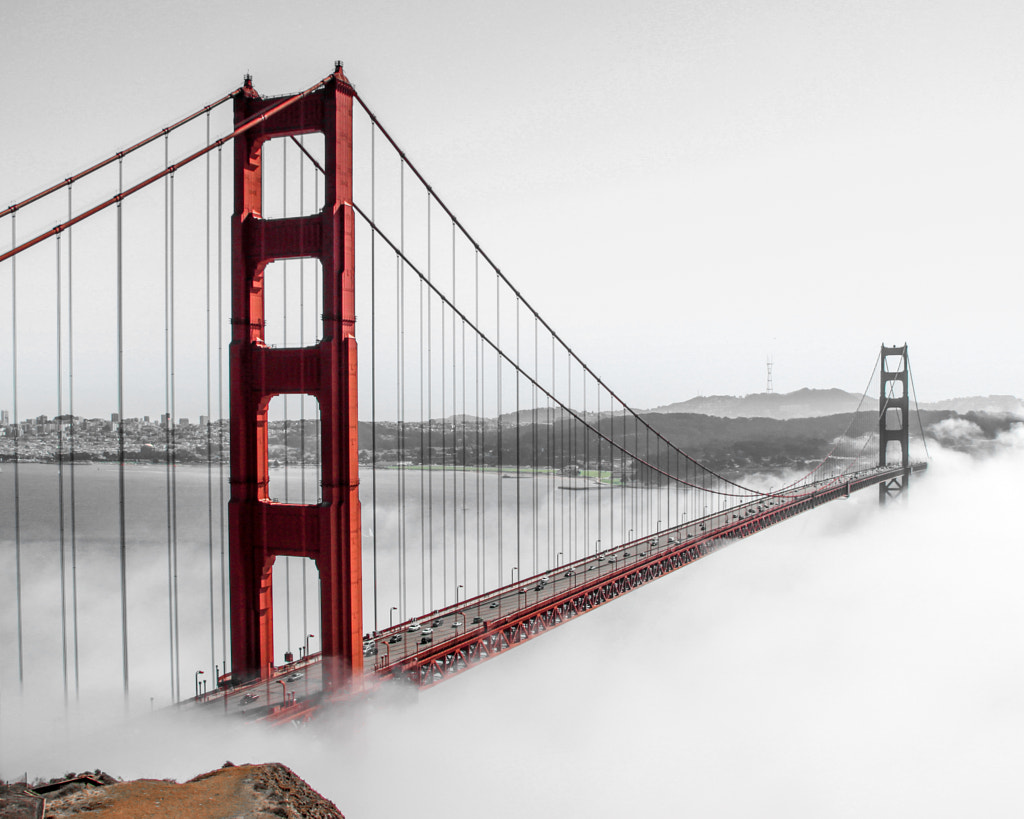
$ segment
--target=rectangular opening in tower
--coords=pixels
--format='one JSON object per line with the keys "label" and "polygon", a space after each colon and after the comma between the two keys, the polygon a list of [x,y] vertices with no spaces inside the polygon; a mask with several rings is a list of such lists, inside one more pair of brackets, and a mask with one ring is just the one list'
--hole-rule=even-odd
{"label": "rectangular opening in tower", "polygon": [[[320,651],[321,617],[320,598],[320,577],[318,567],[313,559],[279,556],[274,559],[273,569],[274,619],[274,662],[276,667],[288,662],[300,663],[308,655],[315,654]],[[295,681],[304,681],[308,671],[303,670],[303,676]]]}
{"label": "rectangular opening in tower", "polygon": [[885,429],[890,430],[900,430],[903,426],[903,414],[901,409],[889,407],[885,413]]}
{"label": "rectangular opening in tower", "polygon": [[268,407],[268,445],[267,454],[268,496],[273,502],[305,505],[320,503],[322,495],[321,420],[319,401],[312,395],[301,393],[297,394],[280,394],[271,398]]}
{"label": "rectangular opening in tower", "polygon": [[905,393],[905,385],[903,380],[899,379],[892,379],[886,383],[885,390],[886,396],[892,399],[900,399],[904,397]]}
{"label": "rectangular opening in tower", "polygon": [[315,346],[323,336],[322,307],[322,266],[319,259],[308,257],[277,260],[268,264],[263,271],[264,315],[263,340],[269,347],[296,348]]}
{"label": "rectangular opening in tower", "polygon": [[325,186],[321,169],[325,167],[325,142],[323,133],[309,133],[291,137],[281,137],[268,140],[261,146],[262,168],[262,192],[261,217],[268,220],[312,215],[323,210],[325,198]]}
{"label": "rectangular opening in tower", "polygon": [[902,449],[899,441],[889,441],[886,446],[885,453],[885,463],[889,465],[898,465],[901,463],[902,453]]}
{"label": "rectangular opening in tower", "polygon": [[882,364],[884,371],[890,373],[900,373],[904,371],[905,358],[901,355],[897,354],[888,354],[884,356]]}

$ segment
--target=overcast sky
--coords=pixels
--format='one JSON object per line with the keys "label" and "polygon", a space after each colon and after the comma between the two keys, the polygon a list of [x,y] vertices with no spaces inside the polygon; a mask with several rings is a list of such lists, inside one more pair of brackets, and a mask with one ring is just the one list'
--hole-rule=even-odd
{"label": "overcast sky", "polygon": [[[330,72],[337,58],[367,101],[508,276],[580,355],[634,407],[654,406],[700,394],[762,392],[767,355],[773,355],[776,392],[808,386],[862,390],[880,343],[910,343],[918,393],[923,401],[968,394],[1024,393],[1019,326],[1024,124],[1022,93],[1024,6],[1016,2],[654,2],[307,2],[96,2],[7,4],[0,27],[0,205],[14,201],[161,127],[237,86],[247,70],[266,95],[298,90]],[[0,290],[9,290],[6,264]]]}

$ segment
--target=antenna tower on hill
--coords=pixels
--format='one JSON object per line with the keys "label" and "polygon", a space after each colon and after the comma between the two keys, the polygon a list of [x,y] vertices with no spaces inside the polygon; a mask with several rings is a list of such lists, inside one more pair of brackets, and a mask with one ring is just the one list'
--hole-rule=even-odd
{"label": "antenna tower on hill", "polygon": [[773,380],[772,375],[773,361],[771,356],[769,355],[767,359],[767,380],[766,393],[770,394],[773,393]]}

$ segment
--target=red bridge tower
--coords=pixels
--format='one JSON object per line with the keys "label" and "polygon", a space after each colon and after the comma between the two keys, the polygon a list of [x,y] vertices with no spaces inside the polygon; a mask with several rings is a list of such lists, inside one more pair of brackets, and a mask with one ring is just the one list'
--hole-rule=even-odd
{"label": "red bridge tower", "polygon": [[[230,349],[231,496],[229,505],[232,672],[236,681],[268,676],[273,664],[272,566],[278,555],[313,558],[321,580],[321,641],[325,690],[336,689],[361,676],[363,660],[361,647],[362,615],[360,511],[358,494],[357,377],[355,329],[354,228],[352,202],[352,89],[338,64],[333,75],[320,87],[235,138],[234,211],[232,222],[232,338]],[[318,400],[321,420],[322,501],[317,505],[273,503],[268,496],[268,406],[273,395],[306,394]],[[266,140],[318,132],[324,134],[326,179],[323,209],[314,215],[266,220],[262,219],[262,146]],[[313,347],[269,348],[264,335],[264,270],[273,260],[301,258],[319,259],[322,272],[322,340]],[[235,126],[280,104],[283,98],[260,98],[248,78],[234,101]]]}

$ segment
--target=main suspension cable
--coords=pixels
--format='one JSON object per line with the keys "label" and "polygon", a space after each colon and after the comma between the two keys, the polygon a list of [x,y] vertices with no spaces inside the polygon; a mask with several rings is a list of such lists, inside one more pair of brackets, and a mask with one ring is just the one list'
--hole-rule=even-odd
{"label": "main suspension cable", "polygon": [[[317,90],[329,81],[335,75],[331,75],[309,88],[282,101],[262,112],[248,118],[230,133],[191,154],[181,161],[171,164],[167,161],[165,152],[165,169],[149,177],[129,188],[45,232],[1,254],[0,262],[12,257],[113,205],[171,174],[217,148],[243,134]],[[166,137],[169,131],[160,133]]]}
{"label": "main suspension cable", "polygon": [[208,117],[210,112],[237,95],[243,89],[239,88],[169,126],[168,126],[127,148],[122,150],[84,170],[75,174],[56,184],[0,211],[0,219],[17,211],[95,172],[116,162],[120,162],[124,157],[170,133],[204,114]]}

